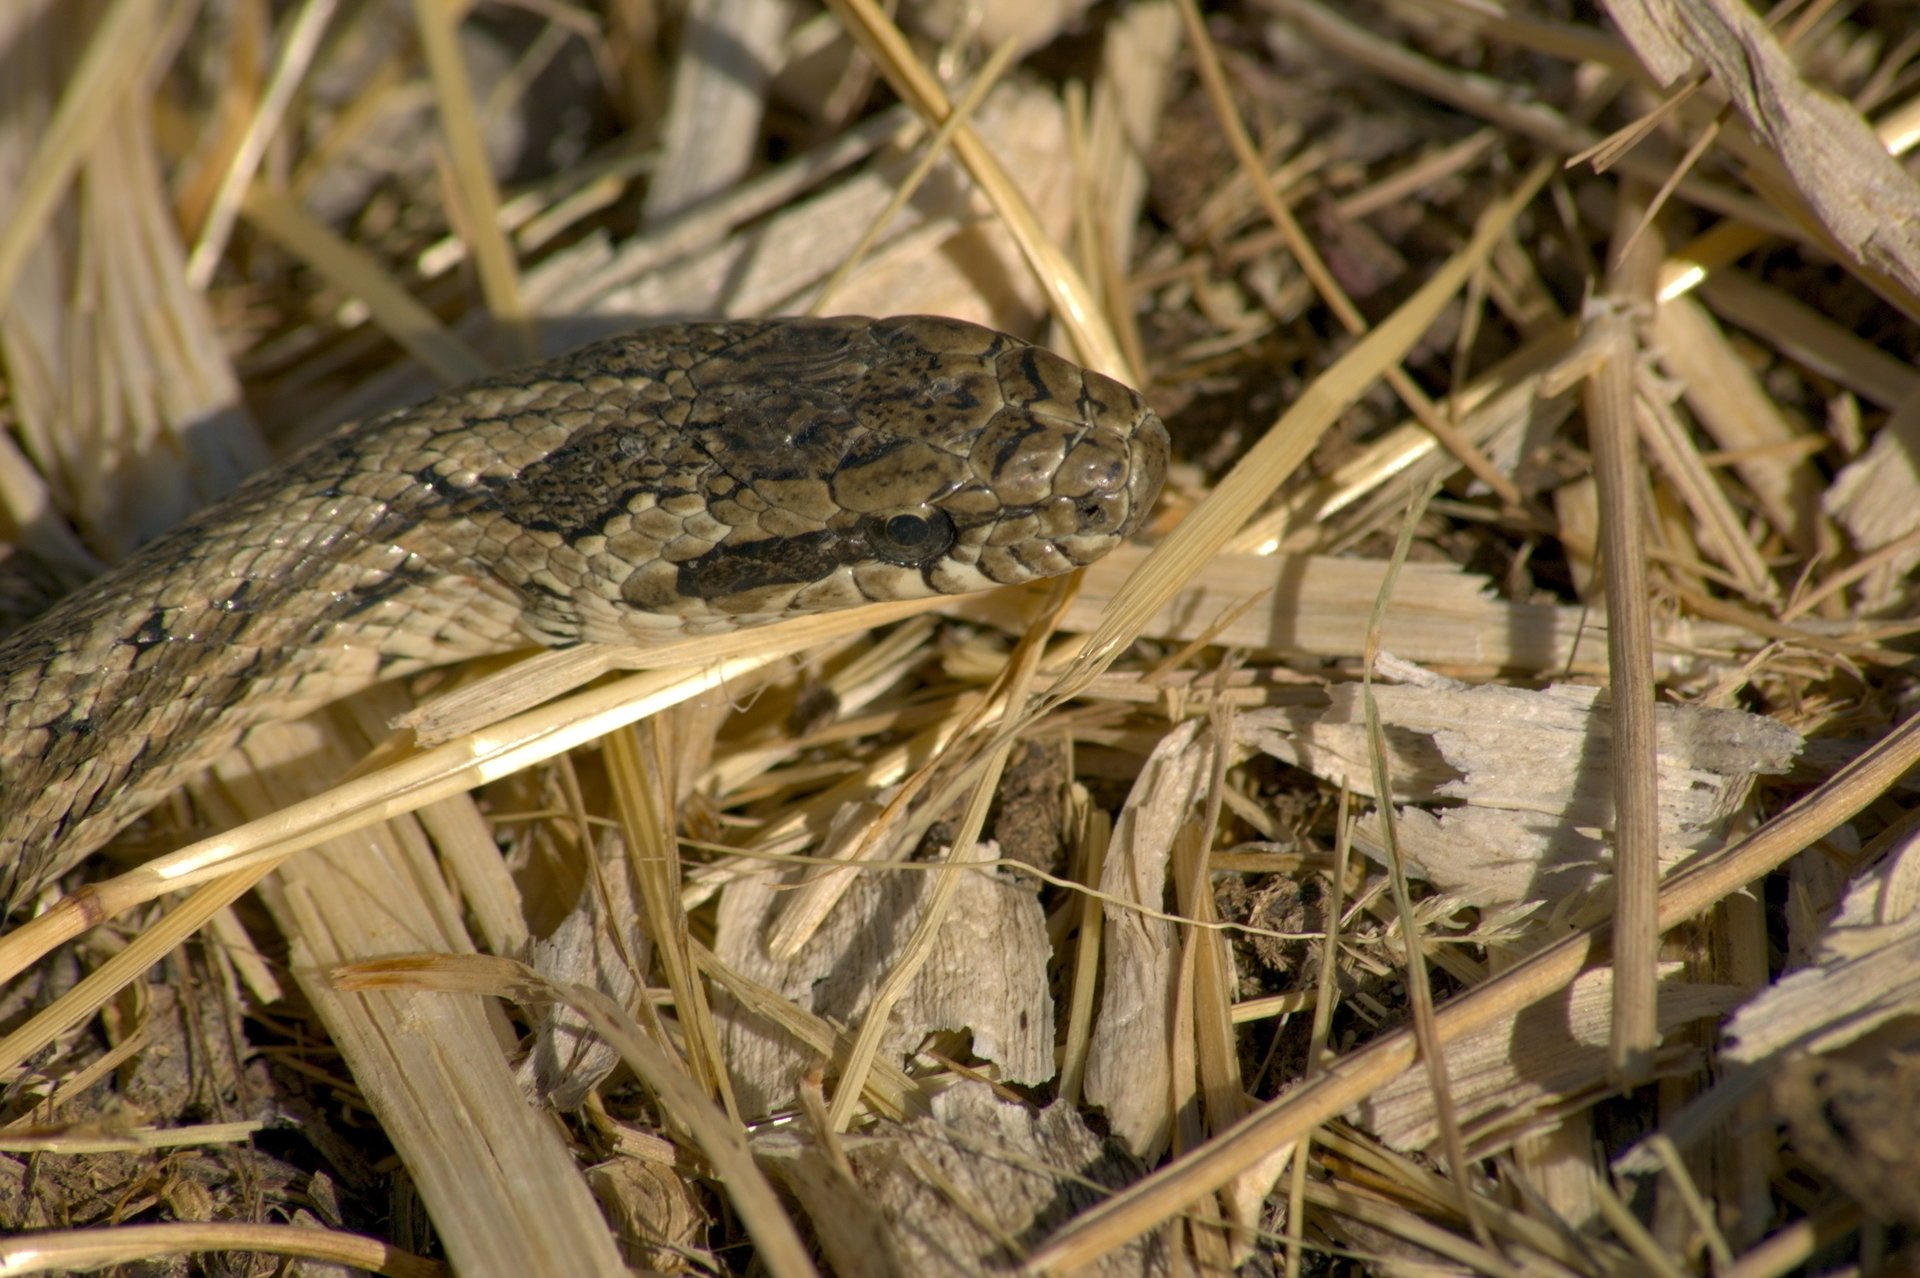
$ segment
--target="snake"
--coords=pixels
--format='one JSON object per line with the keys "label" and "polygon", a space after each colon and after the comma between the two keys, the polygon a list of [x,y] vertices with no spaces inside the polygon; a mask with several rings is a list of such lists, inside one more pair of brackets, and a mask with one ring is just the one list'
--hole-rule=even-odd
{"label": "snake", "polygon": [[947,317],[858,317],[687,322],[643,328],[340,429],[149,543],[0,643],[0,899],[11,914],[260,724],[295,718],[376,682],[483,655],[588,643],[631,645],[720,632],[874,602],[966,593],[1065,573],[1090,563],[1138,531],[1160,491],[1170,447],[1166,427],[1133,388],[1008,334]]}

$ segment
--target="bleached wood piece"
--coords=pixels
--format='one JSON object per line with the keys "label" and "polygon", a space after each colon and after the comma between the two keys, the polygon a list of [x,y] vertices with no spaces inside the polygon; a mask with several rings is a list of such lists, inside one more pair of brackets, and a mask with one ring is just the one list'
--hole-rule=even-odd
{"label": "bleached wood piece", "polygon": [[[910,995],[898,1003],[882,1050],[896,1062],[913,1053],[930,1033],[948,1030],[971,1031],[974,1054],[996,1063],[1004,1080],[1042,1083],[1053,1075],[1053,1025],[1046,970],[1051,951],[1039,901],[1028,888],[996,873],[956,869],[937,871],[868,871],[851,880],[843,897],[792,959],[775,959],[764,944],[792,895],[769,875],[743,876],[726,885],[718,910],[716,952],[729,967],[813,1013],[849,1025],[857,1022],[915,927],[935,872],[960,874],[954,906]],[[743,1110],[759,1116],[792,1105],[800,1079],[823,1064],[817,1056],[727,998],[714,1002],[730,1073]],[[987,843],[980,848],[984,860],[999,853]]]}
{"label": "bleached wood piece", "polygon": [[1783,977],[1742,1006],[1727,1026],[1727,1060],[1755,1065],[1793,1049],[1828,1052],[1855,1041],[1888,1022],[1920,1013],[1920,834],[1912,833],[1852,884],[1814,953],[1812,965]]}
{"label": "bleached wood piece", "polygon": [[[1354,658],[1362,654],[1367,620],[1387,570],[1385,560],[1282,555],[1220,554],[1201,565],[1182,590],[1151,619],[1144,633],[1154,639],[1186,641],[1212,631],[1222,646],[1323,658]],[[1602,676],[1606,666],[1605,626],[1601,617],[1582,608],[1511,602],[1492,597],[1487,579],[1446,564],[1408,563],[1398,575],[1384,625],[1383,646],[1410,661],[1456,673],[1521,672]],[[1683,675],[1761,648],[1769,640],[1734,625],[1669,618],[1656,623],[1656,669],[1664,676]],[[1091,631],[1125,579],[1149,553],[1146,547],[1123,546],[1090,568],[1061,625],[1066,631]],[[1016,591],[952,600],[942,610],[1016,628],[1025,605]],[[1847,629],[1803,621],[1804,632],[1815,638],[1848,633]]]}
{"label": "bleached wood piece", "polygon": [[[1920,533],[1920,504],[1913,499],[1920,486],[1920,388],[1916,390],[1891,413],[1864,453],[1839,471],[1823,498],[1826,512],[1843,527],[1858,550],[1870,553]],[[1870,575],[1862,589],[1864,606],[1872,611],[1902,603],[1910,584],[1910,575],[1920,563],[1920,542],[1910,541]]]}
{"label": "bleached wood piece", "polygon": [[[1041,1237],[1133,1175],[1135,1170],[1094,1136],[1071,1106],[1060,1102],[1040,1111],[999,1097],[979,1082],[962,1082],[936,1098],[933,1117],[903,1124],[880,1123],[867,1134],[846,1137],[832,1154],[795,1128],[772,1129],[753,1140],[755,1156],[797,1197],[835,1274],[924,1274],[930,1278],[964,1278],[1007,1269],[1010,1243]],[[1157,1278],[1171,1272],[1170,1231],[1160,1230],[1114,1249],[1078,1272],[1102,1278]]]}
{"label": "bleached wood piece", "polygon": [[1106,904],[1101,963],[1102,991],[1087,1055],[1084,1096],[1105,1109],[1115,1135],[1137,1154],[1150,1158],[1165,1148],[1171,1130],[1171,1059],[1172,1011],[1178,955],[1177,934],[1169,921],[1124,906],[1132,902],[1157,911],[1163,906],[1174,834],[1190,818],[1206,764],[1206,752],[1197,745],[1203,724],[1191,720],[1164,736],[1144,765],[1116,821],[1099,887],[1115,904]]}
{"label": "bleached wood piece", "polygon": [[702,199],[734,185],[748,170],[758,144],[767,88],[783,38],[797,11],[788,0],[693,0],[684,14],[680,55],[673,64],[673,87],[660,145],[660,160],[644,199],[643,218],[648,226],[658,225]]}
{"label": "bleached wood piece", "polygon": [[[1540,691],[1492,685],[1471,688],[1400,663],[1382,662],[1384,670],[1413,683],[1373,689],[1388,742],[1387,772],[1394,786],[1399,842],[1410,872],[1444,891],[1485,906],[1566,901],[1594,887],[1609,866],[1613,806],[1608,749],[1611,722],[1596,688],[1559,684]],[[1718,840],[1758,775],[1785,773],[1800,747],[1799,735],[1775,720],[1738,711],[1663,704],[1654,711],[1659,740],[1659,838],[1663,869]],[[1249,711],[1236,719],[1242,741],[1370,798],[1374,796],[1359,687],[1336,684],[1325,709],[1282,707]],[[1377,826],[1362,824],[1358,847],[1381,856]]]}
{"label": "bleached wood piece", "polygon": [[[1542,1114],[1606,1083],[1612,970],[1603,969],[1585,974],[1557,998],[1448,1045],[1446,1054],[1451,1096],[1474,1157],[1484,1157],[1503,1150],[1535,1126],[1546,1126]],[[1408,1070],[1356,1108],[1355,1119],[1396,1150],[1427,1149],[1439,1138],[1427,1072]],[[1736,1003],[1740,992],[1736,988],[1668,980],[1659,987],[1658,1020],[1664,1034],[1688,1022],[1717,1016]]]}
{"label": "bleached wood piece", "polygon": [[[512,1039],[497,1010],[482,1000],[418,992],[339,993],[325,975],[332,967],[354,961],[422,951],[472,953],[475,947],[460,925],[460,910],[412,818],[402,818],[314,848],[288,862],[260,889],[291,947],[293,972],[416,1184],[455,1267],[462,1275],[625,1275],[624,1267],[578,1166],[553,1122],[527,1103],[505,1061]],[[228,785],[254,814],[294,800],[285,778],[330,774],[351,765],[353,757],[322,724],[309,721],[256,730],[224,769]]]}

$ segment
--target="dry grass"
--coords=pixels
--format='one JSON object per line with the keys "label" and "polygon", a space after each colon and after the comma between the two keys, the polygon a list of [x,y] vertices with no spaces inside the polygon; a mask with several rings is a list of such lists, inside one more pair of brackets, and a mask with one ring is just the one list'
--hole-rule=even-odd
{"label": "dry grass", "polygon": [[0,11],[0,522],[14,543],[0,604],[22,615],[325,427],[593,333],[667,315],[939,311],[1035,335],[1146,388],[1173,430],[1178,463],[1146,538],[1061,588],[873,610],[635,653],[550,653],[381,688],[306,722],[261,731],[0,937],[0,1230],[0,1274],[138,1262],[265,1272],[276,1253],[402,1274],[663,1271],[844,1271],[1665,1273],[1903,1272],[1915,1263],[1920,913],[1913,911],[1913,572],[1920,550],[1920,193],[1900,158],[1920,136],[1920,47],[1899,4],[1787,9],[1769,26],[1734,0],[1617,0],[1608,26],[1441,0],[1342,10],[1283,0],[1201,14],[1184,2],[908,5],[908,33],[867,0],[495,5],[31,0]]}

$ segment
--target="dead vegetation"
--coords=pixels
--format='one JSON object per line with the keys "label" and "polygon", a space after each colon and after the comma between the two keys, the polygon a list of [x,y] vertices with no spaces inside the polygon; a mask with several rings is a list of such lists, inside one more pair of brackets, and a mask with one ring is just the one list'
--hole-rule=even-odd
{"label": "dead vegetation", "polygon": [[1036,335],[1146,389],[1171,426],[1179,461],[1148,535],[1067,587],[830,617],[637,654],[571,651],[423,678],[267,731],[124,837],[0,942],[0,1231],[0,1271],[264,1272],[346,1265],[394,1274],[669,1271],[1733,1274],[1906,1272],[1916,1264],[1920,915],[1914,908],[1913,570],[1920,548],[1920,194],[1903,156],[1920,136],[1920,44],[1905,6],[1618,0],[1597,15],[1428,0],[1360,7],[1260,0],[1201,17],[1185,0],[904,3],[896,26],[864,0],[460,4],[456,0],[29,0],[0,8],[0,522],[11,536],[0,604],[22,616],[325,427],[588,335],[667,315],[945,312]]}

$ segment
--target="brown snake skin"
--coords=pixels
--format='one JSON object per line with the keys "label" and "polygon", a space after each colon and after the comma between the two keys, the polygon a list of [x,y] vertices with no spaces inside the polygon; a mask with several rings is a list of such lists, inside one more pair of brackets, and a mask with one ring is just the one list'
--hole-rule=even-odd
{"label": "brown snake skin", "polygon": [[445,393],[416,407],[342,430],[161,538],[0,645],[0,897],[9,913],[260,722],[292,718],[376,681],[459,659],[537,644],[622,643],[728,629],[873,601],[966,592],[1064,572],[1100,557],[1141,524],[1164,478],[1167,431],[1134,391],[1015,338],[950,318],[847,319],[694,323],[646,329]]}

